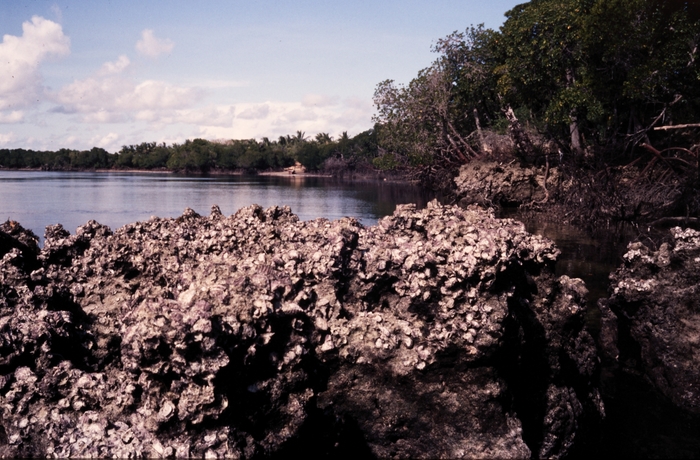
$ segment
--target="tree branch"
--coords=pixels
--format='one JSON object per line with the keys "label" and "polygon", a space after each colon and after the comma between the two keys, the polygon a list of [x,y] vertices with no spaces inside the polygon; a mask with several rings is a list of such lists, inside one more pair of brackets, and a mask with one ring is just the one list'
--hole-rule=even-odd
{"label": "tree branch", "polygon": [[654,127],[653,130],[670,130],[674,129],[695,128],[700,128],[700,123],[694,123],[690,124],[672,125]]}

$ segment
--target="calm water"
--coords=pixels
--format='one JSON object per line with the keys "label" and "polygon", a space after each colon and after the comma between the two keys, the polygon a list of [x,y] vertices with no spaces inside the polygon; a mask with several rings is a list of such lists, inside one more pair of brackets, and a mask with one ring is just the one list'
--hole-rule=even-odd
{"label": "calm water", "polygon": [[204,215],[208,215],[212,205],[217,204],[225,215],[233,214],[242,207],[255,204],[265,207],[276,205],[287,205],[303,220],[325,217],[332,220],[348,216],[355,217],[365,225],[374,225],[379,218],[393,213],[397,203],[413,203],[423,207],[431,197],[414,186],[384,182],[348,183],[327,178],[290,176],[223,176],[197,177],[168,174],[71,172],[0,171],[0,220],[12,219],[32,230],[43,239],[44,228],[48,225],[60,223],[71,233],[91,219],[115,229],[128,223],[148,219],[152,216],[165,217],[178,217],[187,206]]}
{"label": "calm water", "polygon": [[591,315],[588,326],[594,330],[599,326],[599,312],[597,308],[598,299],[608,297],[609,273],[619,267],[622,262],[622,255],[626,252],[627,244],[635,238],[636,234],[628,227],[599,229],[594,237],[578,228],[570,225],[521,215],[517,210],[508,209],[501,213],[501,217],[513,218],[524,222],[527,230],[532,233],[544,236],[554,241],[561,252],[557,261],[555,275],[567,275],[573,278],[580,278],[584,281],[589,292],[588,299],[589,311]]}

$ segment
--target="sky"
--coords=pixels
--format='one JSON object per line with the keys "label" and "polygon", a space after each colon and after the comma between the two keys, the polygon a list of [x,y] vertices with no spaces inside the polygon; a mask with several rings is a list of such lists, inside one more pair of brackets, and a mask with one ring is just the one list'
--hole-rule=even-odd
{"label": "sky", "polygon": [[356,0],[350,1],[324,0],[226,0],[180,1],[0,0],[0,147],[42,150],[103,148],[116,153],[122,146],[147,142],[181,143],[188,139],[273,139],[302,130],[309,137],[323,131],[336,137],[345,130],[352,136],[372,127],[372,98],[376,84],[387,79],[406,84],[437,57],[430,50],[437,39],[480,23],[495,29],[504,23],[504,13],[524,0]]}

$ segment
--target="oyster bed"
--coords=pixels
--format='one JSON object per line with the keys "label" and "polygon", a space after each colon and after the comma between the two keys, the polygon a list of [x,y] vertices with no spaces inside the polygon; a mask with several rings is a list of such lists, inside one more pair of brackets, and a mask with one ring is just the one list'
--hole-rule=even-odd
{"label": "oyster bed", "polygon": [[671,228],[671,241],[662,243],[656,252],[637,242],[629,244],[622,266],[611,275],[611,297],[599,304],[605,316],[603,334],[603,344],[606,354],[626,369],[639,371],[644,374],[655,387],[676,406],[695,416],[700,416],[700,321],[700,233],[694,229]]}
{"label": "oyster bed", "polygon": [[529,234],[520,222],[496,218],[484,210],[442,206],[433,201],[423,211],[407,204],[367,229],[353,219],[300,221],[288,208],[249,206],[226,218],[216,207],[204,218],[188,208],[179,219],[152,218],[114,231],[91,220],[72,236],[59,225],[47,227],[44,249],[18,223],[7,221],[0,229],[0,456],[98,457],[253,457],[299,453],[307,455],[361,454],[382,457],[557,457],[572,453],[596,428],[604,411],[595,382],[598,365],[595,344],[584,328],[585,288],[581,280],[551,275],[558,251],[550,240]]}

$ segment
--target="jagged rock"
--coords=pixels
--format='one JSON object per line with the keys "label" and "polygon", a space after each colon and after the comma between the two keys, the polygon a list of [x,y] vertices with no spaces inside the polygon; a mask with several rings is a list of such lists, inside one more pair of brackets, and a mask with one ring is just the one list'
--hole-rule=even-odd
{"label": "jagged rock", "polygon": [[91,220],[72,237],[59,226],[47,227],[45,246],[36,258],[37,268],[18,263],[23,253],[14,245],[0,261],[2,289],[0,325],[0,446],[1,456],[108,457],[251,457],[272,455],[353,453],[383,457],[556,457],[566,456],[603,412],[594,377],[598,363],[593,341],[583,327],[586,290],[581,281],[552,275],[558,251],[550,241],[527,233],[520,222],[496,219],[484,210],[441,206],[434,202],[421,211],[411,205],[399,206],[393,215],[366,229],[354,219],[299,221],[289,208],[249,206],[226,218],[216,206],[207,218],[187,209],[181,218],[132,223],[113,232]]}
{"label": "jagged rock", "polygon": [[623,367],[641,370],[659,391],[667,397],[678,407],[693,414],[700,415],[700,370],[697,365],[700,360],[700,231],[676,227],[671,230],[672,242],[662,244],[656,252],[638,242],[629,244],[622,266],[610,276],[611,297],[599,303],[605,319],[602,332],[604,349],[611,358],[619,361]]}
{"label": "jagged rock", "polygon": [[505,164],[500,162],[490,161],[473,161],[461,167],[458,175],[454,178],[455,192],[463,206],[475,203],[484,206],[512,206],[528,204],[543,200],[546,196],[546,188],[553,189],[559,180],[559,170],[555,167],[550,168],[545,177],[546,168],[530,166],[525,167],[514,161]]}

